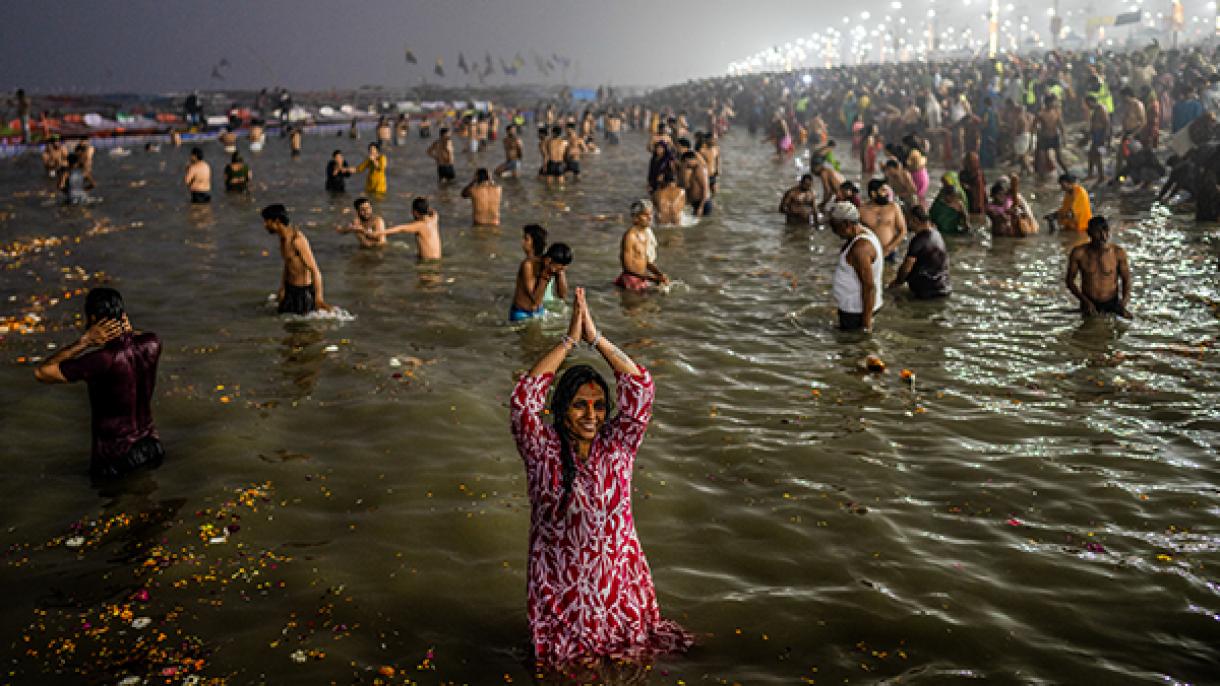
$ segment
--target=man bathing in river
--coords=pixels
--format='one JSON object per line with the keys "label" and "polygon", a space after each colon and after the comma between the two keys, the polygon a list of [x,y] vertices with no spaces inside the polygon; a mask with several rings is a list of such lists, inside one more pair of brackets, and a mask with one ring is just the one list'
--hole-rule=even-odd
{"label": "man bathing in river", "polygon": [[494,170],[495,175],[501,177],[509,175],[518,176],[523,155],[523,145],[518,135],[516,126],[510,125],[506,129],[503,145],[505,153],[505,162]]}
{"label": "man bathing in river", "polygon": [[683,211],[687,204],[685,191],[679,186],[675,177],[669,176],[663,181],[661,186],[653,193],[653,199],[656,209],[656,219],[658,224],[675,226],[680,225]]}
{"label": "man bathing in river", "polygon": [[881,243],[869,228],[862,225],[859,210],[849,203],[837,202],[830,206],[828,213],[830,227],[837,235],[845,240],[837,259],[832,282],[832,296],[836,303],[840,328],[845,331],[863,330],[870,333],[874,314],[882,305],[882,277],[884,261]]}
{"label": "man bathing in river", "polygon": [[329,310],[333,308],[324,301],[322,275],[311,250],[309,242],[302,232],[291,225],[285,205],[273,204],[264,208],[261,213],[265,229],[279,238],[283,268],[278,294],[278,312],[302,315],[318,309]]}
{"label": "man bathing in river", "polygon": [[[1113,314],[1128,318],[1132,316],[1128,308],[1131,288],[1131,277],[1127,254],[1123,248],[1109,243],[1110,228],[1106,219],[1096,215],[1089,220],[1087,230],[1090,242],[1074,247],[1069,256],[1066,283],[1069,290],[1079,301],[1082,315],[1087,317],[1105,313]],[[1080,282],[1077,286],[1077,274]]]}
{"label": "man bathing in river", "polygon": [[203,160],[203,152],[201,148],[196,147],[191,150],[190,157],[184,181],[190,194],[190,201],[194,204],[204,204],[210,202],[211,178],[210,166]]}
{"label": "man bathing in river", "polygon": [[788,189],[784,194],[781,200],[778,211],[786,216],[787,224],[807,225],[811,223],[816,214],[815,205],[816,198],[813,186],[813,175],[804,173],[798,184]]}
{"label": "man bathing in river", "polygon": [[355,234],[362,248],[374,248],[384,246],[387,242],[386,238],[387,234],[384,218],[375,214],[370,199],[361,197],[354,201],[353,205],[357,215],[349,225],[337,227],[336,232],[342,234]]}
{"label": "man bathing in river", "polygon": [[438,180],[442,183],[455,180],[456,174],[454,167],[454,151],[448,128],[441,128],[439,134],[439,138],[428,147],[426,154],[436,162],[437,166]]}
{"label": "man bathing in river", "polygon": [[439,215],[434,209],[430,208],[427,199],[423,197],[416,197],[412,203],[413,222],[392,227],[386,230],[386,234],[409,233],[415,234],[418,254],[417,259],[421,262],[438,262],[442,257],[442,248],[439,230]]}
{"label": "man bathing in river", "polygon": [[165,456],[152,418],[151,405],[162,342],[155,333],[134,331],[127,316],[121,295],[111,288],[94,288],[85,297],[85,333],[73,344],[63,347],[35,369],[35,377],[39,382],[50,384],[86,381],[89,390],[92,432],[91,474],[96,478],[113,478],[142,467],[157,467]]}
{"label": "man bathing in river", "polygon": [[540,316],[545,313],[545,302],[551,292],[560,300],[567,299],[568,287],[565,271],[573,259],[572,250],[562,242],[546,247],[547,231],[538,224],[524,226],[523,247],[526,256],[521,263],[517,275],[513,303],[509,312],[509,320],[515,322]]}
{"label": "man bathing in river", "polygon": [[631,207],[633,223],[626,231],[621,241],[620,250],[621,273],[614,282],[616,286],[635,292],[645,292],[651,282],[668,285],[669,279],[655,264],[655,258],[650,255],[656,249],[650,246],[650,238],[653,209],[651,202],[647,200],[636,200]]}
{"label": "man bathing in river", "polygon": [[859,216],[861,223],[872,231],[881,244],[883,257],[887,259],[895,259],[897,250],[906,234],[907,230],[904,214],[898,205],[893,203],[892,192],[888,183],[883,179],[873,178],[868,183],[868,201],[859,208]]}
{"label": "man bathing in river", "polygon": [[476,170],[474,179],[461,191],[461,197],[471,200],[472,206],[472,224],[478,226],[499,226],[502,188],[496,184],[492,180],[486,168],[480,168]]}

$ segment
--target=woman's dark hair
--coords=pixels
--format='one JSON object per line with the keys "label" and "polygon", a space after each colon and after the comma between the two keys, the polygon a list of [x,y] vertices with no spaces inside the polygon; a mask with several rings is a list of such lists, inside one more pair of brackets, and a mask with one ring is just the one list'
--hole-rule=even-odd
{"label": "woman's dark hair", "polygon": [[551,260],[553,263],[566,266],[571,264],[573,260],[573,253],[570,247],[566,243],[558,242],[549,246],[546,250],[545,257]]}
{"label": "woman's dark hair", "polygon": [[587,383],[596,383],[605,394],[608,417],[612,410],[609,389],[603,377],[590,365],[576,365],[566,370],[559,380],[552,395],[550,410],[553,421],[553,426],[560,440],[562,495],[555,514],[559,516],[565,512],[570,499],[576,473],[576,465],[572,438],[566,425],[567,410],[579,389]]}
{"label": "woman's dark hair", "polygon": [[545,228],[537,224],[531,224],[525,226],[523,230],[525,235],[531,239],[532,247],[532,252],[534,256],[541,256],[545,250],[548,233]]}
{"label": "woman's dark hair", "polygon": [[86,296],[84,308],[87,322],[91,323],[108,319],[118,320],[122,318],[125,313],[125,309],[123,299],[117,290],[106,287],[90,289]]}

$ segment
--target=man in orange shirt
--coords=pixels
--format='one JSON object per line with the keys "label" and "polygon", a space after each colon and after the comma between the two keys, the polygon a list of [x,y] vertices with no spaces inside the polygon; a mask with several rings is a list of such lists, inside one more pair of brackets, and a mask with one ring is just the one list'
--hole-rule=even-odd
{"label": "man in orange shirt", "polygon": [[1060,209],[1046,216],[1050,231],[1054,232],[1058,228],[1085,231],[1092,216],[1090,201],[1087,193],[1072,174],[1064,174],[1059,177],[1059,183],[1064,195]]}

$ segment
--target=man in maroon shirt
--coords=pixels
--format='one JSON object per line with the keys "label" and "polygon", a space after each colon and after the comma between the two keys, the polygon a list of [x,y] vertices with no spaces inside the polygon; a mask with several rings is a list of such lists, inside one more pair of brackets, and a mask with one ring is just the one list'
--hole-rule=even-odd
{"label": "man in maroon shirt", "polygon": [[121,296],[115,289],[95,288],[86,295],[85,309],[87,330],[78,341],[61,349],[35,370],[35,378],[42,383],[69,383],[83,380],[87,382],[92,416],[92,446],[91,475],[102,478],[117,477],[142,466],[157,467],[165,456],[152,419],[151,402],[161,348],[159,337],[154,333],[132,331]]}

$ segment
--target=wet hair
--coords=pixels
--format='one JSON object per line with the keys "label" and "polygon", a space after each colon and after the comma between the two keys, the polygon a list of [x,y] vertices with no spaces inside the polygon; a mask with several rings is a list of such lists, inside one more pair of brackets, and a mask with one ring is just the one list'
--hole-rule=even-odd
{"label": "wet hair", "polygon": [[925,223],[931,220],[923,206],[916,204],[911,212],[912,216],[921,223]]}
{"label": "wet hair", "polygon": [[242,158],[239,152],[235,151],[231,157],[231,163],[237,163],[242,162]]}
{"label": "wet hair", "polygon": [[682,147],[691,148],[691,143],[688,138],[682,137],[676,141],[677,145]]}
{"label": "wet hair", "polygon": [[490,176],[488,170],[485,168],[477,168],[475,175],[476,181],[481,182],[485,182],[490,180]]}
{"label": "wet hair", "polygon": [[557,136],[562,135],[562,128],[559,126],[553,126],[550,131],[552,135]]}
{"label": "wet hair", "polygon": [[1059,176],[1058,181],[1060,184],[1067,183],[1077,183],[1077,178],[1073,174],[1065,173]]}
{"label": "wet hair", "polygon": [[90,290],[86,295],[84,307],[86,319],[90,323],[108,319],[119,320],[125,315],[125,308],[123,300],[118,290],[106,287],[98,287]]}
{"label": "wet hair", "polygon": [[573,260],[573,251],[566,243],[558,242],[551,245],[547,248],[544,256],[552,262],[561,265],[569,265]]}
{"label": "wet hair", "polygon": [[204,160],[204,155],[203,150],[199,147],[193,147],[190,152],[190,154],[200,160]]}
{"label": "wet hair", "polygon": [[812,174],[805,173],[800,178],[800,182],[808,181],[812,182],[814,178]]}
{"label": "wet hair", "polygon": [[332,159],[334,156],[341,155],[342,151],[338,149],[337,149],[332,152]]}
{"label": "wet hair", "polygon": [[368,146],[370,150],[371,149],[375,149],[380,153],[381,151],[380,144],[376,142],[370,142]]}
{"label": "wet hair", "polygon": [[649,199],[640,199],[633,202],[630,207],[630,212],[633,217],[646,211],[651,212],[653,209],[653,205]]}
{"label": "wet hair", "polygon": [[448,134],[450,130],[446,127],[442,127],[439,131],[439,135],[443,136]]}
{"label": "wet hair", "polygon": [[853,194],[857,194],[860,192],[858,186],[854,182],[850,181],[845,181],[840,184],[839,188],[842,190],[851,192]]}
{"label": "wet hair", "polygon": [[430,211],[428,200],[424,197],[420,196],[413,199],[412,204],[412,211],[421,215],[427,215]]}
{"label": "wet hair", "polygon": [[545,251],[548,233],[546,229],[540,225],[536,224],[529,224],[524,227],[523,233],[530,238],[532,247],[532,254],[535,256],[541,256]]}
{"label": "wet hair", "polygon": [[1098,215],[1093,217],[1088,221],[1087,230],[1091,231],[1095,229],[1102,230],[1109,230],[1108,220],[1103,216]]}
{"label": "wet hair", "polygon": [[355,199],[353,203],[353,207],[357,209],[364,204],[371,204],[369,198],[361,196]]}
{"label": "wet hair", "polygon": [[688,160],[697,159],[698,155],[693,150],[687,150],[684,154],[683,152],[681,159],[684,160]]}
{"label": "wet hair", "polygon": [[279,203],[265,206],[260,214],[265,221],[277,221],[286,225],[290,224],[289,215],[285,206]]}
{"label": "wet hair", "polygon": [[884,179],[880,178],[874,178],[869,181],[867,186],[868,192],[871,195],[877,191],[883,186],[887,185],[888,182]]}
{"label": "wet hair", "polygon": [[885,162],[884,167],[888,168],[895,169],[899,168],[899,164],[897,160],[891,159]]}
{"label": "wet hair", "polygon": [[579,389],[586,384],[593,383],[600,387],[605,395],[607,407],[607,417],[611,411],[611,397],[606,380],[590,365],[577,365],[566,370],[557,383],[551,400],[550,411],[553,418],[553,426],[560,441],[561,475],[562,494],[555,513],[558,517],[564,514],[570,499],[576,473],[576,464],[574,452],[573,439],[566,424],[567,411]]}

